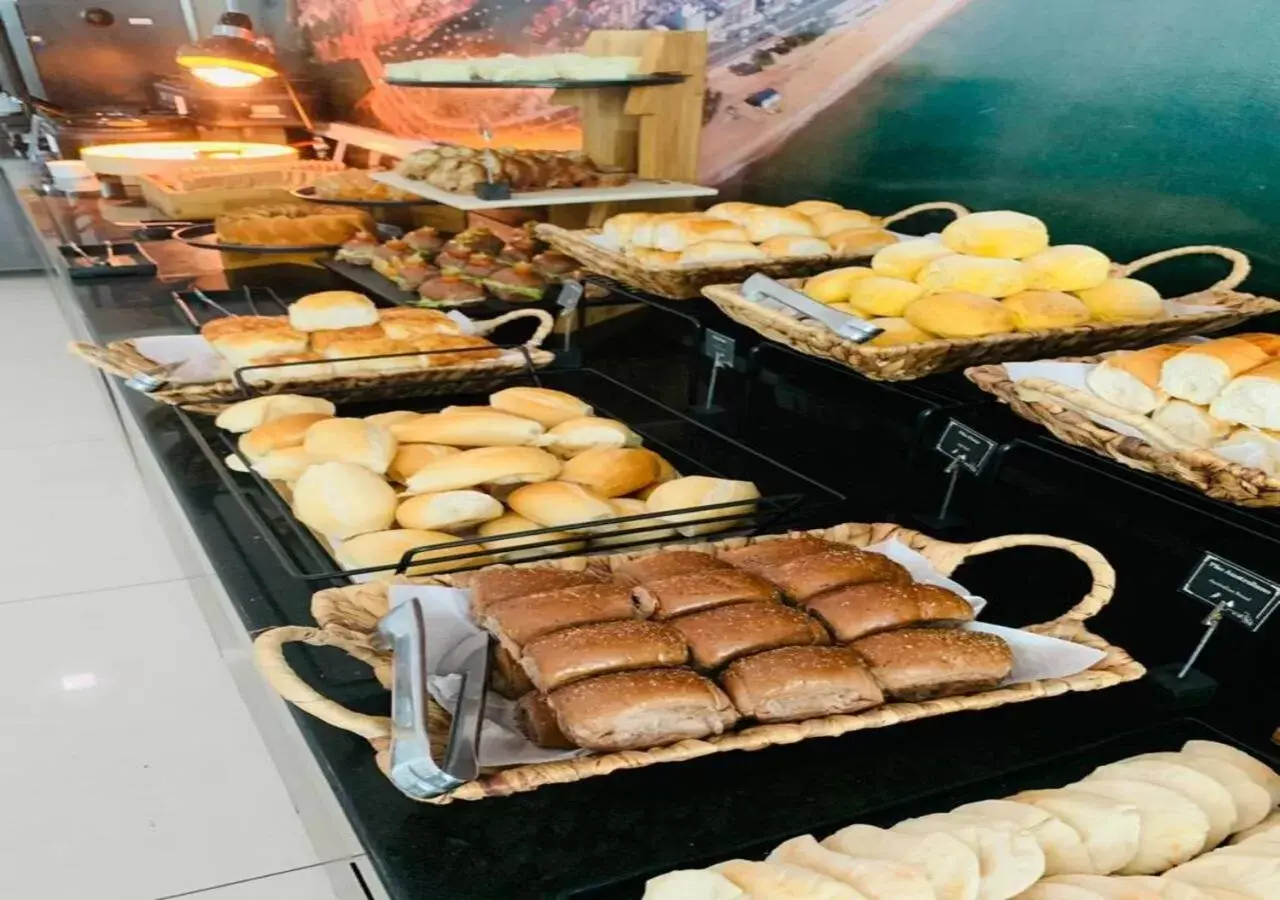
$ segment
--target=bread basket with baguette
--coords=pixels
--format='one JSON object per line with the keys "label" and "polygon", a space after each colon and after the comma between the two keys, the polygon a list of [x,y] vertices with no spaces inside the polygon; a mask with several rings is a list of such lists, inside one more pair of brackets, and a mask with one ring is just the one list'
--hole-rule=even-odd
{"label": "bread basket with baguette", "polygon": [[[894,241],[893,235],[884,236],[887,227],[923,212],[939,210],[961,216],[968,211],[958,204],[940,201],[917,204],[884,217],[873,217],[831,204],[829,214],[861,217],[864,226],[843,231],[850,239],[841,250],[833,246],[826,253],[797,255],[763,255],[759,258],[702,262],[661,262],[652,254],[641,256],[612,244],[607,238],[608,228],[572,230],[549,224],[539,225],[535,233],[555,249],[578,260],[588,270],[634,288],[665,298],[677,300],[697,298],[705,286],[742,280],[756,272],[779,278],[801,277],[823,271],[869,255],[882,244],[877,238]],[[773,240],[805,239],[801,233],[787,233]],[[776,210],[780,215],[794,215],[794,207],[803,205],[803,201],[786,210]],[[721,204],[711,210],[737,205],[749,207],[753,204]],[[854,239],[864,235],[871,243],[862,244]],[[703,244],[708,247],[722,243],[721,238]],[[777,252],[787,253],[785,244]]]}
{"label": "bread basket with baguette", "polygon": [[[1141,677],[1146,670],[1123,650],[1088,631],[1085,623],[1106,605],[1114,591],[1114,570],[1096,550],[1074,541],[1046,535],[1011,535],[969,543],[944,542],[893,524],[848,524],[785,536],[794,539],[828,541],[844,545],[843,554],[893,540],[921,555],[934,570],[948,576],[967,559],[1006,548],[1029,546],[1060,548],[1075,557],[1089,569],[1092,587],[1076,605],[1052,621],[1026,627],[1020,631],[1057,638],[1096,651],[1096,663],[1076,674],[1000,686],[990,681],[981,692],[916,700],[898,699],[857,712],[759,724],[743,724],[710,737],[681,740],[653,748],[591,753],[553,761],[482,769],[476,778],[425,800],[436,804],[500,796],[666,762],[677,762],[732,750],[749,750],[897,724],[915,719],[1115,686]],[[376,649],[372,640],[378,621],[388,612],[388,586],[382,583],[323,590],[314,595],[311,609],[319,625],[278,627],[262,633],[255,640],[255,659],[263,675],[284,698],[323,721],[365,737],[373,745],[379,767],[388,771],[391,730],[389,718],[352,711],[320,693],[297,674],[284,656],[284,646],[293,643],[336,647],[369,664],[383,687],[391,684],[392,658]],[[617,577],[631,570],[650,553],[630,553],[603,557],[562,559],[540,565],[541,570]],[[769,536],[761,538],[736,538],[680,548],[728,555],[772,541],[774,547],[787,540]],[[447,741],[451,717],[433,701],[427,715],[432,745]],[[460,576],[442,575],[414,580],[420,584],[450,586],[474,583]],[[841,648],[812,648],[820,652],[849,652]],[[662,670],[692,677],[689,669]],[[810,652],[798,646],[775,652]],[[756,723],[770,720],[757,712]],[[730,604],[730,612],[746,608]]]}

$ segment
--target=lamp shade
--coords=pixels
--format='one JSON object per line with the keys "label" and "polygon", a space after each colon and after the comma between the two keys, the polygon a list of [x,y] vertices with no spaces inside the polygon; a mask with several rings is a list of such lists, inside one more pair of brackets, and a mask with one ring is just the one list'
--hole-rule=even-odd
{"label": "lamp shade", "polygon": [[224,13],[212,35],[180,48],[175,56],[178,64],[202,80],[220,87],[247,87],[279,74],[278,64],[273,52],[255,41],[250,18],[242,13]]}

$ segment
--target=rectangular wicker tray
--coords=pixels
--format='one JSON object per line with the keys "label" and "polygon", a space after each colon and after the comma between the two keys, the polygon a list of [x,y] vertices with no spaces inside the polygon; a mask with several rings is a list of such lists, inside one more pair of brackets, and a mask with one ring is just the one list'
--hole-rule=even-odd
{"label": "rectangular wicker tray", "polygon": [[[1106,605],[1114,591],[1114,570],[1100,553],[1087,545],[1048,535],[1009,535],[966,544],[945,542],[893,524],[854,524],[803,532],[860,547],[895,538],[926,556],[938,570],[948,575],[970,557],[1018,546],[1057,547],[1077,557],[1090,571],[1093,586],[1077,604],[1058,618],[1026,629],[1103,650],[1107,656],[1091,669],[1066,678],[1035,681],[970,695],[915,702],[894,702],[854,715],[836,715],[790,723],[751,726],[704,740],[687,740],[655,749],[589,755],[561,761],[484,770],[479,778],[425,802],[440,804],[530,791],[547,784],[573,782],[622,770],[691,759],[732,750],[757,750],[769,746],[887,726],[921,718],[1034,700],[1070,692],[1102,689],[1140,678],[1146,670],[1122,649],[1089,632],[1084,623]],[[386,687],[390,682],[390,658],[374,650],[369,640],[380,617],[387,611],[387,586],[382,583],[323,590],[313,596],[312,610],[319,627],[283,626],[260,633],[254,643],[255,660],[264,677],[288,701],[325,722],[365,737],[373,746],[379,767],[386,773],[390,741],[390,719],[351,711],[320,693],[297,675],[284,657],[284,645],[295,642],[338,647],[373,667],[375,676]],[[654,550],[603,557],[575,557],[540,564],[564,569],[613,568],[626,561]],[[432,703],[429,726],[437,759],[448,736],[449,715]],[[743,546],[769,537],[731,539],[696,546],[692,549],[716,549]],[[453,575],[412,579],[416,583],[452,585]]]}
{"label": "rectangular wicker tray", "polygon": [[1233,264],[1230,274],[1206,290],[1172,299],[1188,304],[1219,307],[1217,311],[1132,323],[1088,323],[1077,327],[1033,332],[1004,333],[965,339],[938,339],[908,345],[871,347],[845,340],[819,323],[765,307],[744,297],[738,285],[720,284],[707,287],[702,292],[731,318],[764,336],[806,354],[836,362],[875,380],[908,380],[982,364],[1086,354],[1166,342],[1189,335],[1215,332],[1241,323],[1252,317],[1280,311],[1280,301],[1234,291],[1250,272],[1249,260],[1240,251],[1214,246],[1192,246],[1163,251],[1113,269],[1115,276],[1128,276],[1155,263],[1178,256],[1212,254],[1223,256]]}

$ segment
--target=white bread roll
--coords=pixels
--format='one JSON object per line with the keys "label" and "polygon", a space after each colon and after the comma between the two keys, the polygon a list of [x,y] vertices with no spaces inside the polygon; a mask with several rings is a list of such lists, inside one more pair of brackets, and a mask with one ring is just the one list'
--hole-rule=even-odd
{"label": "white bread roll", "polygon": [[593,447],[633,447],[642,444],[641,437],[619,421],[592,416],[569,419],[553,427],[537,440],[537,445],[548,448],[552,452],[565,457],[570,457]]}
{"label": "white bread roll", "polygon": [[758,243],[773,237],[784,235],[818,236],[812,219],[804,215],[790,210],[767,208],[761,208],[749,212],[746,216],[745,225],[750,241]]}
{"label": "white bread roll", "polygon": [[476,490],[459,490],[415,495],[401,502],[396,512],[396,521],[402,528],[456,532],[499,517],[504,513],[503,505],[487,493]]}
{"label": "white bread roll", "polygon": [[1026,271],[1022,264],[1016,260],[952,254],[935,259],[924,266],[917,275],[916,282],[930,293],[936,293],[956,291],[976,294],[998,299],[1019,293],[1027,289]]}
{"label": "white bread roll", "polygon": [[398,503],[395,492],[386,481],[363,466],[344,462],[328,462],[308,467],[294,485],[292,506],[295,516],[304,524],[327,537],[342,540],[361,534],[386,529],[392,524]]}
{"label": "white bread roll", "polygon": [[805,200],[787,205],[786,209],[811,217],[811,218],[824,213],[843,211],[843,207],[839,204],[831,201],[819,200]]}
{"label": "white bread roll", "polygon": [[521,446],[534,443],[544,432],[543,426],[533,420],[494,410],[483,412],[426,414],[415,420],[395,425],[392,430],[398,440],[405,443],[429,443],[463,447]]}
{"label": "white bread roll", "polygon": [[499,411],[533,420],[547,428],[551,428],[569,419],[593,415],[594,410],[590,405],[578,398],[565,392],[539,387],[512,387],[495,392],[489,396],[490,405]]}
{"label": "white bread roll", "polygon": [[1166,311],[1159,293],[1151,285],[1133,278],[1109,278],[1099,286],[1075,292],[1077,296],[1083,301],[1094,319],[1104,322],[1148,321],[1164,317]]}
{"label": "white bread roll", "polygon": [[[477,534],[484,539],[483,546],[504,561],[513,562],[555,554],[579,552],[586,544],[566,532],[556,531],[520,538],[501,538],[505,535],[541,530],[542,526],[517,514],[508,512],[500,517],[481,524],[477,529]],[[530,545],[528,550],[518,549]]]}
{"label": "white bread roll", "polygon": [[581,484],[590,488],[606,498],[620,497],[637,491],[659,480],[661,457],[643,448],[593,447],[569,459],[564,465],[559,476],[560,480]]}
{"label": "white bread roll", "polygon": [[288,306],[290,325],[298,331],[306,332],[376,325],[379,320],[378,310],[372,300],[358,292],[338,290],[306,295]]}
{"label": "white bread roll", "polygon": [[651,214],[646,219],[637,220],[632,230],[630,240],[630,247],[637,248],[656,249],[654,245],[655,230],[659,225],[668,222],[686,219],[700,219],[706,217],[702,214],[688,212],[684,213],[665,213]]}
{"label": "white bread roll", "polygon": [[[898,317],[876,317],[866,320],[871,324],[882,329],[880,334],[866,342],[866,346],[884,347],[905,345],[926,342],[936,339],[933,335],[913,325],[904,318]],[[851,307],[850,311],[858,315],[863,315]]]}
{"label": "white bread roll", "polygon": [[1237,447],[1250,448],[1250,452],[1223,454],[1224,458],[1243,463],[1247,463],[1271,476],[1280,475],[1280,436],[1275,433],[1247,427],[1236,428],[1224,441],[1214,447],[1215,451],[1230,451]]}
{"label": "white bread roll", "polygon": [[813,216],[814,235],[825,238],[840,232],[857,229],[872,229],[880,227],[880,222],[874,217],[861,211],[840,209],[826,211]]}
{"label": "white bread roll", "polygon": [[256,397],[233,404],[222,411],[215,420],[215,426],[234,433],[245,433],[262,424],[285,416],[307,413],[317,413],[332,416],[336,410],[334,404],[327,399],[293,394],[277,394]]}
{"label": "white bread roll", "polygon": [[404,422],[411,421],[419,417],[421,413],[405,410],[397,410],[383,413],[374,414],[363,417],[365,421],[373,423],[385,428],[390,429],[393,424]]}
{"label": "white bread roll", "polygon": [[664,251],[648,248],[635,247],[628,251],[633,258],[643,266],[656,267],[674,266],[680,264],[682,253]]}
{"label": "white bread roll", "polygon": [[406,493],[413,494],[463,489],[481,484],[496,485],[542,482],[555,478],[561,469],[561,462],[550,453],[533,447],[489,447],[470,450],[447,456],[424,465],[411,475],[406,482]]}
{"label": "white bread roll", "polygon": [[1027,270],[1029,287],[1034,290],[1052,290],[1070,292],[1094,288],[1106,281],[1110,272],[1110,261],[1107,256],[1094,248],[1084,245],[1057,245],[1027,257],[1022,261]]}
{"label": "white bread roll", "polygon": [[1170,396],[1202,405],[1211,403],[1236,376],[1267,363],[1269,359],[1267,353],[1253,342],[1231,337],[1226,337],[1191,346],[1165,361],[1162,366],[1160,385]]}
{"label": "white bread roll", "polygon": [[1172,400],[1152,412],[1152,421],[1177,437],[1199,447],[1208,448],[1217,444],[1227,437],[1233,429],[1232,425],[1212,416],[1205,407],[1179,400]]}
{"label": "white bread roll", "polygon": [[848,258],[872,256],[880,250],[899,242],[899,237],[883,228],[869,228],[863,227],[846,229],[824,237],[835,255]]}
{"label": "white bread roll", "polygon": [[272,452],[288,447],[301,446],[304,442],[307,431],[316,423],[329,418],[325,413],[302,413],[282,417],[263,424],[241,435],[236,444],[241,453],[252,462]]}
{"label": "white bread roll", "polygon": [[758,261],[768,258],[764,251],[752,243],[745,241],[705,241],[693,245],[681,252],[677,261],[680,264],[700,264],[722,262]]}
{"label": "white bread roll", "polygon": [[328,418],[317,422],[308,429],[303,444],[304,452],[318,460],[350,462],[362,465],[380,475],[384,475],[397,449],[397,442],[388,429],[362,419],[340,418]]}
{"label": "white bread roll", "polygon": [[[755,509],[754,501],[761,496],[754,483],[706,476],[687,476],[662,483],[645,500],[648,511],[661,514],[666,521],[676,524],[680,535],[692,537],[729,529],[740,525],[740,520],[724,518],[739,513],[749,516]],[[750,501],[739,505],[682,514],[671,514],[675,511],[726,503],[735,501]],[[706,519],[724,519],[707,523]]]}
{"label": "white bread roll", "polygon": [[262,360],[273,357],[303,354],[307,349],[307,338],[305,334],[290,328],[285,329],[236,332],[210,339],[209,343],[234,369],[262,364]]}
{"label": "white bread roll", "polygon": [[752,203],[730,201],[716,204],[706,210],[706,215],[734,223],[745,227],[751,214],[758,210],[765,209],[776,209],[776,207],[770,207]]}
{"label": "white bread roll", "polygon": [[771,238],[764,241],[759,245],[762,252],[771,258],[784,257],[802,257],[832,255],[832,248],[824,240],[815,237],[792,235],[784,235]]}
{"label": "white bread roll", "polygon": [[1258,367],[1232,380],[1210,406],[1210,415],[1225,421],[1270,430],[1280,430],[1280,361],[1274,361]]}
{"label": "white bread roll", "polygon": [[747,231],[743,227],[727,221],[710,217],[682,219],[662,222],[654,227],[652,243],[656,249],[672,252],[682,251],[694,244],[706,241],[724,241],[735,242],[748,241]]}
{"label": "white bread roll", "polygon": [[872,269],[861,266],[850,266],[830,270],[816,275],[804,282],[802,290],[808,296],[817,301],[828,304],[844,303],[848,300],[853,284],[857,281],[877,274]]}
{"label": "white bread roll", "polygon": [[310,466],[326,461],[313,458],[301,446],[279,449],[253,462],[253,470],[265,479],[288,482],[295,482]]}
{"label": "white bread roll", "polygon": [[925,239],[912,239],[892,244],[876,252],[869,265],[876,274],[888,277],[914,281],[921,270],[933,260],[946,256],[953,255],[954,251],[937,241]]}
{"label": "white bread roll", "polygon": [[[441,562],[432,562],[442,557],[462,554],[481,548],[453,546],[461,540],[455,536],[436,531],[411,529],[393,529],[362,534],[345,541],[336,548],[335,556],[344,569],[350,570],[397,565],[406,553],[425,547],[440,547],[413,554],[412,563],[404,574],[411,576],[421,576],[436,572],[487,564],[493,560],[484,556]],[[369,574],[372,579],[380,581],[393,581],[397,574],[393,568]]]}
{"label": "white bread roll", "polygon": [[590,523],[616,518],[617,512],[607,499],[582,485],[559,481],[547,481],[518,488],[507,497],[508,505],[515,513],[544,527],[555,527],[571,533],[591,532]]}
{"label": "white bread roll", "polygon": [[397,483],[404,484],[415,473],[424,466],[438,459],[462,452],[458,448],[434,444],[400,444],[397,449],[386,472],[388,478]]}
{"label": "white bread roll", "polygon": [[1087,385],[1097,396],[1123,409],[1144,415],[1152,412],[1169,397],[1160,386],[1161,368],[1165,361],[1192,345],[1178,343],[1155,346],[1141,350],[1114,354],[1092,369],[1086,378]]}
{"label": "white bread roll", "polygon": [[246,474],[250,472],[250,469],[238,454],[230,453],[224,459],[224,463],[228,469],[237,472]]}
{"label": "white bread roll", "polygon": [[957,218],[941,232],[942,243],[959,253],[991,258],[1020,259],[1046,250],[1049,245],[1048,231],[1044,222],[1032,216],[1007,210],[974,213]]}
{"label": "white bread roll", "polygon": [[650,513],[644,500],[626,497],[617,497],[609,501],[615,512],[615,516],[619,518],[648,515],[648,518],[627,522],[622,522],[596,529],[595,533],[627,532],[616,536],[594,537],[590,543],[593,548],[658,542],[676,538],[677,530]]}
{"label": "white bread roll", "polygon": [[607,239],[618,246],[626,246],[631,242],[634,231],[638,225],[651,219],[654,214],[639,212],[617,214],[611,217],[603,223],[602,232]]}

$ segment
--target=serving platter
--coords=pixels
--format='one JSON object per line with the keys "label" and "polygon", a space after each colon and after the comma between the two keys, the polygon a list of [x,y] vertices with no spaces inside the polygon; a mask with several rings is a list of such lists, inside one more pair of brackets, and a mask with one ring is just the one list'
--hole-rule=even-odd
{"label": "serving platter", "polygon": [[675,181],[637,179],[623,185],[604,187],[564,188],[526,192],[513,192],[509,198],[501,200],[483,200],[473,194],[464,194],[442,190],[423,182],[408,178],[393,172],[380,172],[371,175],[373,180],[420,196],[429,201],[468,211],[506,208],[674,199],[679,198],[710,197],[719,194],[715,188]]}
{"label": "serving platter", "polygon": [[424,199],[408,200],[373,200],[351,199],[336,199],[320,197],[316,195],[314,186],[305,186],[290,191],[293,197],[306,201],[326,205],[371,208],[412,208],[433,205],[437,205],[432,201]]}
{"label": "serving platter", "polygon": [[[181,228],[173,233],[173,238],[192,247],[229,252],[238,252],[268,254],[286,254],[304,252],[325,252],[337,249],[342,243],[282,246],[276,245],[235,244],[221,240],[216,233],[216,226],[213,222]],[[377,227],[379,234],[384,240],[399,237],[402,233],[401,229],[380,223]]]}

